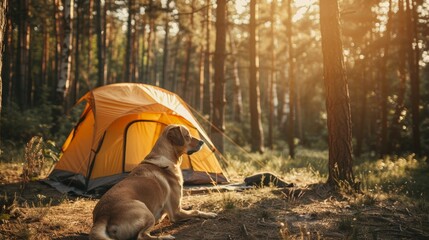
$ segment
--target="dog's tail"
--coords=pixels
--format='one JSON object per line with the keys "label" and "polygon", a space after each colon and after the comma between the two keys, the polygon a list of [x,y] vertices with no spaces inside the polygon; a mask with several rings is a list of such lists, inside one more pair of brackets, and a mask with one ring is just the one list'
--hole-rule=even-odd
{"label": "dog's tail", "polygon": [[113,240],[112,237],[111,239],[107,233],[107,219],[100,219],[102,220],[95,222],[89,234],[89,239],[92,240]]}

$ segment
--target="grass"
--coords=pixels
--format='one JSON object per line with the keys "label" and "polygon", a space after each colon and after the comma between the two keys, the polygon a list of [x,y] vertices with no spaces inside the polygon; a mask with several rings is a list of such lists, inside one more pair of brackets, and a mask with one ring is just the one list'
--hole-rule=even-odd
{"label": "grass", "polygon": [[[372,198],[385,195],[405,195],[414,199],[429,199],[429,185],[425,183],[429,180],[427,173],[429,168],[425,158],[417,159],[413,153],[402,157],[395,156],[379,159],[366,157],[355,159],[353,171],[357,181],[361,183],[361,187],[363,191],[371,196],[360,199],[368,204],[374,201]],[[297,154],[295,159],[289,158],[284,151],[268,151],[262,154],[242,152],[238,154],[225,154],[229,164],[227,171],[233,178],[240,178],[251,175],[258,172],[272,172],[281,176],[287,181],[302,185],[324,182],[327,178],[328,174],[328,152],[315,150],[303,149],[298,149]]]}
{"label": "grass", "polygon": [[[205,220],[191,220],[183,224],[171,224],[164,222],[154,230],[174,235],[179,239],[368,239],[378,237],[385,239],[410,238],[423,239],[429,236],[429,228],[427,216],[429,214],[428,189],[428,166],[425,159],[419,159],[412,155],[387,157],[382,159],[366,157],[355,159],[354,172],[357,180],[361,182],[362,192],[352,193],[348,191],[335,192],[324,185],[328,175],[328,152],[298,148],[296,159],[290,159],[285,150],[279,150],[258,154],[231,151],[225,155],[228,163],[227,170],[228,176],[234,181],[242,181],[244,177],[260,172],[272,172],[286,181],[296,184],[295,188],[279,189],[271,187],[251,189],[240,192],[226,192],[212,191],[204,195],[184,195],[184,208],[218,212],[219,216],[215,219]],[[46,171],[51,165],[52,160],[47,158],[42,140],[34,139],[27,147],[19,161],[0,164],[1,177],[0,204],[0,233],[5,234],[5,238],[34,239],[70,239],[86,236],[92,224],[91,212],[97,200],[78,198],[73,198],[49,191],[47,187],[33,181],[46,175]],[[27,182],[24,187],[21,182]]]}

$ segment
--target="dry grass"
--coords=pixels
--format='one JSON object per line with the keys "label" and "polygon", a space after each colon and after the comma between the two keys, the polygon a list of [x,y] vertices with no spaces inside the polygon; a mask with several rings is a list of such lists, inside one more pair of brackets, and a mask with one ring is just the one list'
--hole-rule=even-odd
{"label": "dry grass", "polygon": [[[416,197],[418,192],[423,196],[428,193],[418,188],[409,189],[418,182],[427,183],[427,165],[411,157],[356,163],[356,174],[365,177],[362,182],[364,188],[363,193],[337,192],[323,184],[327,172],[321,166],[326,156],[325,152],[301,151],[300,160],[292,160],[278,156],[250,156],[251,160],[246,157],[230,156],[230,177],[237,181],[242,181],[243,177],[256,172],[273,170],[286,181],[295,183],[297,187],[281,189],[267,187],[242,191],[223,192],[214,188],[205,194],[192,194],[186,192],[183,201],[184,207],[190,209],[199,209],[217,212],[219,217],[212,219],[194,219],[181,223],[172,224],[165,220],[154,228],[154,234],[172,234],[178,239],[244,239],[404,239],[429,239],[429,203],[425,197]],[[62,195],[51,188],[31,178],[22,189],[22,164],[0,163],[0,239],[87,239],[92,222],[92,210],[97,200]],[[390,174],[382,171],[385,166],[394,171]],[[409,196],[405,195],[406,190],[414,193]],[[379,171],[372,176],[369,171]]]}

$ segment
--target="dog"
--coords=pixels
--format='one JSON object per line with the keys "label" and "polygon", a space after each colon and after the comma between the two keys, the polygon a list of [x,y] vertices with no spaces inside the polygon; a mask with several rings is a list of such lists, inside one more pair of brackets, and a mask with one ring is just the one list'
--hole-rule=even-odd
{"label": "dog", "polygon": [[151,151],[145,159],[131,171],[127,177],[115,185],[103,195],[93,210],[93,226],[89,235],[90,240],[109,239],[175,239],[172,235],[158,236],[153,236],[149,233],[152,227],[167,215],[171,223],[196,217],[207,218],[215,218],[218,214],[210,212],[204,212],[197,210],[185,210],[181,208],[181,204],[183,192],[183,178],[180,166],[181,162],[181,156],[186,153],[191,154],[201,149],[204,142],[190,135],[189,129],[182,125],[168,125],[164,130]]}

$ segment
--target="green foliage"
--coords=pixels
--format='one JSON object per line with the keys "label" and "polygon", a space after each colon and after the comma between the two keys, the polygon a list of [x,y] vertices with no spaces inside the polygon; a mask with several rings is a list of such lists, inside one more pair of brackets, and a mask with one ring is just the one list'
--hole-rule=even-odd
{"label": "green foliage", "polygon": [[408,197],[429,199],[427,195],[429,191],[429,187],[427,184],[428,179],[427,172],[429,168],[425,159],[416,159],[414,153],[405,157],[386,157],[382,159],[375,160],[362,159],[358,159],[354,169],[355,175],[362,183],[363,190],[372,193],[378,193],[383,192],[398,195],[404,195]]}
{"label": "green foliage", "polygon": [[18,144],[22,144],[30,140],[35,135],[47,137],[49,138],[51,135],[50,130],[52,127],[53,121],[52,108],[49,108],[45,105],[38,107],[22,111],[13,103],[12,106],[4,108],[1,119],[2,139],[4,141],[10,141],[14,142]]}

